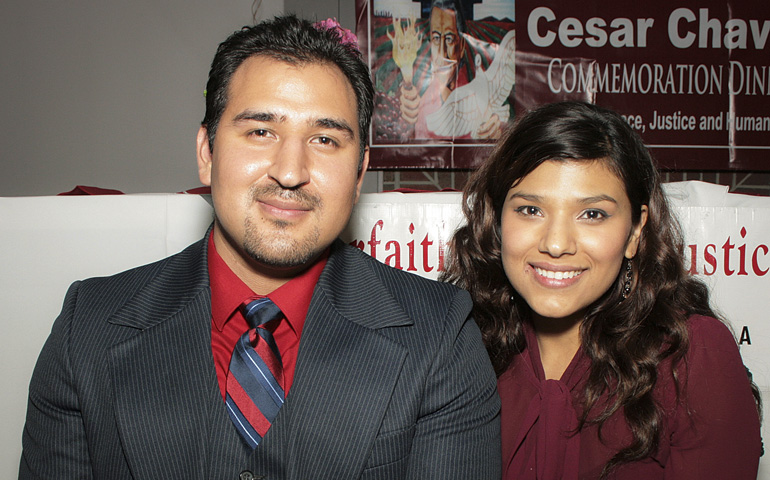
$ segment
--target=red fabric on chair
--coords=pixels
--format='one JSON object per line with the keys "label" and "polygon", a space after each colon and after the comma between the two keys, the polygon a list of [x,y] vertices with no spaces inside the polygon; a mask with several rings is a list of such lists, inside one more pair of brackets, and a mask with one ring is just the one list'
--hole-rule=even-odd
{"label": "red fabric on chair", "polygon": [[117,190],[113,189],[109,189],[98,187],[77,185],[71,190],[67,192],[63,192],[58,194],[57,196],[92,195],[117,195],[124,194],[124,192]]}

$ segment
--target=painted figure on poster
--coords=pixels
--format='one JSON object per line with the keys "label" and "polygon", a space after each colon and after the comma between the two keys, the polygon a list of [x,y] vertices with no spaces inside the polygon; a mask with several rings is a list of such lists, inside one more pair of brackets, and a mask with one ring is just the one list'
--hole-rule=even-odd
{"label": "painted figure on poster", "polygon": [[[421,29],[413,19],[393,18],[392,33],[386,32],[391,41],[392,57],[401,74],[401,81],[396,95],[401,122],[413,127],[413,137],[417,139],[450,138],[493,139],[500,137],[501,127],[510,118],[510,108],[506,101],[513,87],[515,78],[515,34],[512,30],[502,32],[503,39],[493,43],[478,39],[468,32],[462,3],[458,0],[433,0],[431,4],[429,20]],[[420,63],[420,53],[428,50],[428,61]]]}

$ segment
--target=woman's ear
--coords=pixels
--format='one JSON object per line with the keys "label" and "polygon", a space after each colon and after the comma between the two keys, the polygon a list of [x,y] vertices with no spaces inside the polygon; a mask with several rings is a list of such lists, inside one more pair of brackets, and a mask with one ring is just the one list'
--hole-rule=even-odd
{"label": "woman's ear", "polygon": [[626,246],[625,255],[626,258],[631,259],[636,255],[640,242],[643,229],[646,224],[648,216],[648,205],[642,205],[640,218],[638,223],[633,227]]}

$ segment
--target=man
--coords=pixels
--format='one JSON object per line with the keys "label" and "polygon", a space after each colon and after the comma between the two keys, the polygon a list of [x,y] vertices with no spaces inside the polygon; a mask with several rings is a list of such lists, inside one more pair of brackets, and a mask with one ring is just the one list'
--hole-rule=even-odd
{"label": "man", "polygon": [[207,83],[206,114],[196,140],[200,180],[211,187],[216,221],[204,239],[168,259],[109,277],[74,283],[39,359],[31,383],[20,478],[199,479],[500,478],[498,403],[494,378],[476,326],[468,317],[470,302],[466,292],[391,269],[336,239],[348,220],[368,164],[366,140],[372,109],[372,83],[355,47],[338,25],[316,26],[289,15],[235,33],[218,48]]}
{"label": "man", "polygon": [[[402,120],[414,126],[414,137],[419,139],[436,138],[445,138],[444,136],[431,130],[427,124],[427,117],[438,111],[454,90],[469,83],[472,79],[473,66],[469,66],[465,60],[468,43],[465,38],[465,23],[459,0],[432,0],[429,22],[430,62],[429,82],[421,96],[419,86],[403,83],[400,88],[399,100]],[[501,122],[496,114],[489,118],[485,119],[474,133],[473,138],[499,138],[501,131]],[[459,138],[471,138],[470,134]]]}

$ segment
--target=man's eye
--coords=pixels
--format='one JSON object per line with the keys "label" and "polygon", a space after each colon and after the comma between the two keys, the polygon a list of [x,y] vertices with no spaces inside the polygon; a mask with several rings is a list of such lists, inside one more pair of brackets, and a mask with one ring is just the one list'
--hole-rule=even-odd
{"label": "man's eye", "polygon": [[316,139],[317,143],[324,145],[334,146],[338,145],[336,141],[329,137],[323,136],[321,136]]}

